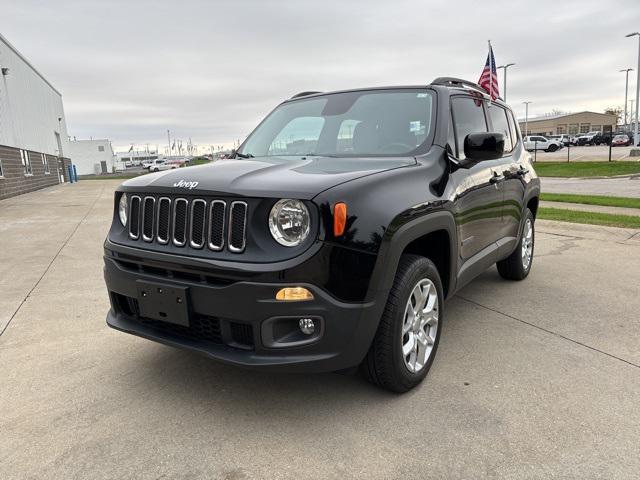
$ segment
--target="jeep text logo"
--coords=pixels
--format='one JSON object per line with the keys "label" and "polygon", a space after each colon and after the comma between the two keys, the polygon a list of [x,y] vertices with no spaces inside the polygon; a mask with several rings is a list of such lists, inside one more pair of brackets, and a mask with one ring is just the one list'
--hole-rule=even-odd
{"label": "jeep text logo", "polygon": [[197,187],[199,182],[195,181],[189,181],[181,180],[173,184],[174,187],[187,188],[190,190],[195,188]]}

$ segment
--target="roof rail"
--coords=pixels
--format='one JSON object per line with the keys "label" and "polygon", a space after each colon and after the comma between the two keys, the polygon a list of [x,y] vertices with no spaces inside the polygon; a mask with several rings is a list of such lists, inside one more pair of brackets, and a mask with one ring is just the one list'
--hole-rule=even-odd
{"label": "roof rail", "polygon": [[301,92],[291,97],[291,99],[293,99],[310,95],[322,93],[323,92],[317,91],[303,91],[305,92]]}
{"label": "roof rail", "polygon": [[476,90],[486,95],[487,93],[481,86],[476,83],[467,80],[451,77],[439,77],[432,81],[431,85],[453,86],[466,87]]}

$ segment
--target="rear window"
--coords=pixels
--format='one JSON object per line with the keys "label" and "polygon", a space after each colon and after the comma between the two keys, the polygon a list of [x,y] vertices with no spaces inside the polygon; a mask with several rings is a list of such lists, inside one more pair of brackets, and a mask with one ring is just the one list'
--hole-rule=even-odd
{"label": "rear window", "polygon": [[503,134],[505,139],[505,144],[504,149],[505,153],[511,152],[513,148],[513,143],[505,109],[502,108],[496,105],[490,105],[488,109],[490,118],[491,118],[492,128],[494,132]]}

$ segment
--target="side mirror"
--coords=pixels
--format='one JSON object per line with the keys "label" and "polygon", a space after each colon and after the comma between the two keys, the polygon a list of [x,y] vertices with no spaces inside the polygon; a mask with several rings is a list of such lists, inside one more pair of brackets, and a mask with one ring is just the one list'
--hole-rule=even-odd
{"label": "side mirror", "polygon": [[474,163],[501,158],[504,153],[504,146],[505,144],[504,135],[499,133],[475,133],[467,135],[464,141],[464,151],[466,159]]}

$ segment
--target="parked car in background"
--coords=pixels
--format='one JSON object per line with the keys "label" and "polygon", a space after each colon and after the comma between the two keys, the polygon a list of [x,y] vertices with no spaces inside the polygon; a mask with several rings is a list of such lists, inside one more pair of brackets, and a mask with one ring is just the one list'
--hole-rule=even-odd
{"label": "parked car in background", "polygon": [[524,139],[524,144],[525,148],[529,151],[539,150],[543,150],[547,152],[553,152],[565,146],[559,140],[551,139],[543,136],[537,135],[533,135],[531,136],[526,136]]}
{"label": "parked car in background", "polygon": [[156,172],[164,170],[174,169],[179,168],[180,164],[170,163],[163,159],[155,159],[157,160],[152,160],[148,167],[150,172]]}
{"label": "parked car in background", "polygon": [[619,134],[614,136],[611,142],[612,147],[613,146],[628,146],[632,144],[631,140],[628,135],[624,134]]}
{"label": "parked car in background", "polygon": [[552,135],[545,137],[552,140],[556,140],[563,144],[564,146],[568,146],[570,143],[570,136],[565,134],[562,134],[558,135]]}
{"label": "parked car in background", "polygon": [[579,134],[574,134],[569,136],[570,140],[570,145],[575,146],[579,145],[578,144],[578,140]]}
{"label": "parked car in background", "polygon": [[611,132],[608,132],[604,133],[597,133],[591,140],[590,144],[593,145],[609,145],[611,142],[612,138],[612,134]]}
{"label": "parked car in background", "polygon": [[140,167],[141,165],[143,169],[147,169],[149,168],[151,164],[153,164],[155,160],[150,160],[150,159],[148,160],[144,160],[141,162],[140,163]]}
{"label": "parked car in background", "polygon": [[601,132],[597,131],[591,131],[593,132],[589,132],[582,134],[580,134],[577,139],[577,145],[580,146],[588,145],[592,145],[593,138],[598,134]]}

